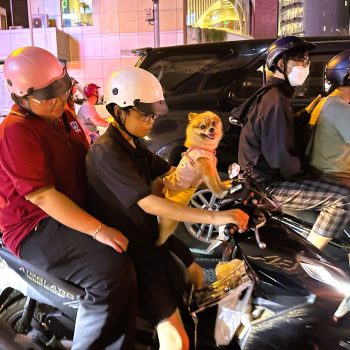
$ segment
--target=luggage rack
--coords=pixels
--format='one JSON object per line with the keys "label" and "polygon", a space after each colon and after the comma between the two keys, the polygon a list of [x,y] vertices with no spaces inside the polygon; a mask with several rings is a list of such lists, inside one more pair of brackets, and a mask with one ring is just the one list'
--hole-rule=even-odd
{"label": "luggage rack", "polygon": [[197,333],[198,319],[197,314],[209,308],[219,304],[219,302],[237,288],[239,287],[243,289],[242,287],[251,285],[251,280],[247,272],[247,268],[243,260],[241,266],[234,268],[222,278],[198,290],[194,290],[193,285],[188,300],[188,310],[191,316],[195,326],[194,333],[194,349],[197,349]]}

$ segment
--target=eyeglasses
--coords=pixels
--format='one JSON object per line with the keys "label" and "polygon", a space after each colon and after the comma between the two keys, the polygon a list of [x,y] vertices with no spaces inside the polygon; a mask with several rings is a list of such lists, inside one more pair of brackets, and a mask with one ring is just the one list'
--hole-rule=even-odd
{"label": "eyeglasses", "polygon": [[309,56],[305,56],[301,58],[295,58],[289,59],[292,61],[300,62],[304,63],[302,65],[305,69],[308,65],[309,67],[310,61],[310,60]]}
{"label": "eyeglasses", "polygon": [[131,110],[138,112],[142,118],[143,122],[147,123],[151,121],[149,120],[155,121],[158,117],[158,115],[157,114],[149,113],[145,113],[135,108],[131,108]]}

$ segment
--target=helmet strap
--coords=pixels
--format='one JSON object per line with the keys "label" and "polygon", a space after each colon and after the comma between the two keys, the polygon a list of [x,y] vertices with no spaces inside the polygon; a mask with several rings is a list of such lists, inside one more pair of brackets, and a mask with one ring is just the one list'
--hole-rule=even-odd
{"label": "helmet strap", "polygon": [[289,79],[287,73],[286,74],[287,68],[287,62],[288,60],[285,53],[286,52],[282,53],[282,57],[283,67],[283,71],[276,63],[276,70],[277,70],[282,74],[283,74],[285,81],[290,85]]}
{"label": "helmet strap", "polygon": [[[27,96],[20,97],[14,94],[11,94],[12,99],[14,100],[16,104],[17,104],[27,111],[29,112],[28,116],[31,115],[35,115],[35,114],[32,110],[28,101],[28,100]],[[27,100],[27,106],[23,105],[23,100]]]}
{"label": "helmet strap", "polygon": [[[130,133],[127,129],[125,125],[125,120],[124,123],[120,116],[119,111],[119,109],[117,113],[115,111],[115,106],[117,106],[117,104],[113,103],[111,103],[106,106],[106,107],[108,111],[113,117],[114,119],[117,123],[120,129],[134,139],[138,137]],[[125,119],[126,121],[126,118]]]}

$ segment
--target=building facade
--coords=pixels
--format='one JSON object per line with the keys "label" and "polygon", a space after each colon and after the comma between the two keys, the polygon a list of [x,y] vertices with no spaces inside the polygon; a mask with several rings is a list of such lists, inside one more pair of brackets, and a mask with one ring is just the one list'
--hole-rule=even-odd
{"label": "building facade", "polygon": [[[32,18],[42,18],[42,27],[33,29],[33,41],[34,45],[46,48],[65,61],[69,74],[78,80],[81,86],[93,82],[102,87],[102,92],[112,71],[121,67],[134,65],[138,58],[131,54],[131,50],[135,48],[154,46],[154,25],[146,19],[152,16],[153,0],[92,0],[88,1],[72,0],[29,0]],[[183,44],[183,29],[184,25],[183,0],[159,0],[160,46]],[[0,59],[4,60],[12,50],[22,46],[32,45],[28,27],[8,30],[0,30]],[[0,80],[0,109],[2,100],[9,102],[8,93]],[[13,24],[17,27],[23,24],[17,21]],[[52,37],[52,32],[60,34]],[[67,7],[71,8],[71,12],[67,12]],[[90,5],[88,9],[85,5]]]}
{"label": "building facade", "polygon": [[[81,86],[93,82],[102,87],[102,93],[107,84],[108,78],[112,71],[121,67],[134,65],[138,58],[131,54],[131,49],[154,46],[153,0],[20,0],[16,1],[0,0],[0,6],[7,11],[8,28],[0,31],[0,60],[5,60],[9,53],[18,47],[32,45],[46,48],[65,62],[69,74],[79,81]],[[159,0],[160,46],[165,46],[207,41],[233,40],[251,38],[274,37],[277,33],[277,18],[278,0]],[[11,101],[4,85],[0,81],[0,109],[8,105]],[[191,35],[196,37],[191,41]],[[0,64],[0,79],[2,74]],[[12,3],[13,11],[9,8]]]}
{"label": "building facade", "polygon": [[260,38],[273,37],[277,35],[278,0],[187,0],[186,7],[186,22],[187,42],[194,42],[228,40],[252,38]]}
{"label": "building facade", "polygon": [[349,0],[279,0],[279,35],[319,36],[326,35],[342,35],[349,34]]}

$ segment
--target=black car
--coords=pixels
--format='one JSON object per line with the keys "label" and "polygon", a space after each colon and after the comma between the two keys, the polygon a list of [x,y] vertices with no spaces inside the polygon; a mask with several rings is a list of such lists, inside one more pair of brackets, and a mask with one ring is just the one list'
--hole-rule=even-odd
{"label": "black car", "polygon": [[[157,48],[147,48],[134,51],[141,56],[136,66],[147,70],[156,76],[161,83],[165,93],[165,98],[169,107],[169,113],[155,122],[152,132],[145,140],[146,145],[153,151],[172,164],[177,165],[180,159],[184,141],[188,113],[210,110],[218,114],[222,119],[224,126],[225,134],[217,151],[218,165],[219,171],[224,175],[229,164],[237,161],[238,141],[240,128],[229,123],[228,118],[231,110],[240,104],[263,85],[269,72],[265,66],[265,60],[268,47],[276,39],[266,39],[211,43]],[[298,110],[304,107],[315,97],[320,93],[324,92],[327,87],[324,75],[325,66],[331,57],[342,51],[350,48],[350,37],[340,37],[314,37],[306,39],[316,44],[316,48],[310,52],[311,61],[310,74],[303,86],[297,89],[292,102],[294,109]],[[179,225],[177,232],[181,237],[189,233],[195,241],[188,244],[199,246],[198,242],[208,243],[215,235],[215,228],[210,226],[203,229],[203,225],[197,224],[185,224],[185,231],[183,225]],[[209,199],[202,196],[197,204],[205,208]]]}

